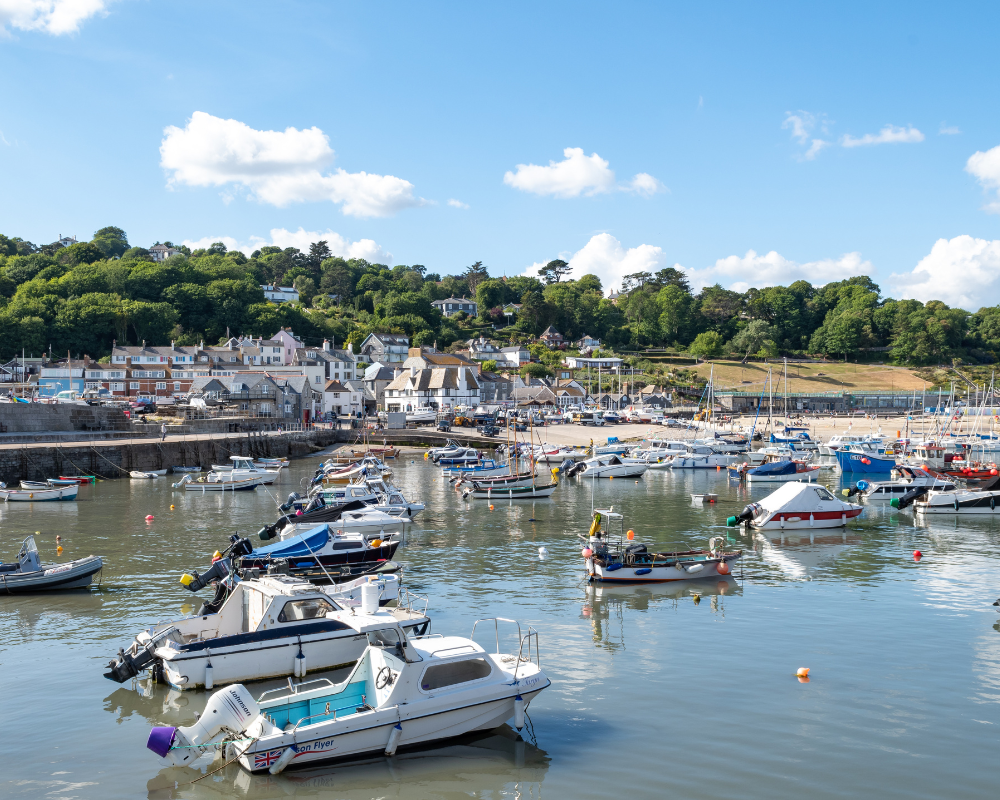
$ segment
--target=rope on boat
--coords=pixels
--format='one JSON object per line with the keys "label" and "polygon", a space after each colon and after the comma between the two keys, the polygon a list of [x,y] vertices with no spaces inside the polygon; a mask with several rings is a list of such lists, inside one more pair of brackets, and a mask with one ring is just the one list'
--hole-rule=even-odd
{"label": "rope on boat", "polygon": [[[183,786],[194,784],[224,769],[239,759],[245,753],[249,750],[252,745],[258,741],[259,737],[248,740],[227,740],[231,742],[244,741],[249,741],[250,745],[231,759],[227,761],[217,768],[200,776],[189,782],[180,784],[176,784],[175,788],[179,788]],[[190,747],[199,747],[196,745],[191,746],[182,746],[174,749],[186,749]]]}

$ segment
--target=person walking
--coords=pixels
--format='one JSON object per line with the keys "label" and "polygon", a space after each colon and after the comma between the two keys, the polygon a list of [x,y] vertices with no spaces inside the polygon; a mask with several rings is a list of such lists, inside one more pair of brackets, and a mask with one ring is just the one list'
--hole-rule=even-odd
{"label": "person walking", "polygon": [[161,441],[164,441],[167,434],[167,426],[165,422],[164,421],[161,425]]}

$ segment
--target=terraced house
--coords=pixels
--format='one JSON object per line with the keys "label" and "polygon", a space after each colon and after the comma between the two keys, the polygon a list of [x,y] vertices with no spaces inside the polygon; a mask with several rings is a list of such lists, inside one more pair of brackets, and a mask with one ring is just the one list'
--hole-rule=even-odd
{"label": "terraced house", "polygon": [[475,369],[466,366],[421,368],[414,365],[399,374],[385,389],[384,405],[387,412],[404,412],[427,406],[442,411],[459,406],[477,406],[481,399],[481,390],[475,374]]}

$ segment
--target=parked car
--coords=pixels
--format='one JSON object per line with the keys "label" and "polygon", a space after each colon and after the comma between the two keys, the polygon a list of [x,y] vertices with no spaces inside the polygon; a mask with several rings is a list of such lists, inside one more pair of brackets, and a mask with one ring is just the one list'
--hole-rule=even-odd
{"label": "parked car", "polygon": [[499,430],[494,424],[485,424],[477,427],[477,430],[481,435],[489,437],[495,437],[499,435]]}

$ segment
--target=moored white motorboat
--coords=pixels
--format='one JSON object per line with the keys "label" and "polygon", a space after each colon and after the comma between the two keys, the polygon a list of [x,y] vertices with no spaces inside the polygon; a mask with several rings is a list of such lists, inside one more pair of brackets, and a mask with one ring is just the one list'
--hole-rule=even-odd
{"label": "moored white motorboat", "polygon": [[759,502],[748,504],[739,515],[729,517],[726,524],[732,527],[742,522],[749,527],[764,529],[798,529],[838,527],[861,514],[863,506],[846,502],[835,497],[826,487],[805,482],[791,482],[784,484]]}
{"label": "moored white motorboat", "polygon": [[690,444],[684,453],[679,453],[671,457],[670,461],[672,469],[722,469],[739,460],[736,455],[730,454],[716,453],[710,446]]}
{"label": "moored white motorboat", "polygon": [[859,493],[868,503],[889,503],[895,498],[900,498],[915,489],[922,487],[928,490],[953,491],[958,487],[949,476],[915,467],[901,465],[897,467],[898,479],[886,481],[874,481],[858,480],[854,488],[842,490],[847,497]]}
{"label": "moored white motorboat", "polygon": [[[994,515],[1000,512],[1000,475],[987,481],[980,488],[962,488],[949,491],[929,490],[913,502],[913,509],[916,514],[924,515],[935,514],[958,515]],[[890,503],[895,507],[905,507],[903,500],[894,500]]]}
{"label": "moored white motorboat", "polygon": [[568,475],[580,475],[587,478],[641,477],[649,467],[647,463],[636,460],[628,460],[618,455],[613,455],[596,456],[579,462],[567,471]]}
{"label": "moored white motorboat", "polygon": [[551,684],[539,665],[537,632],[530,628],[524,633],[518,624],[518,640],[508,653],[500,653],[498,632],[496,652],[488,652],[471,637],[408,638],[400,626],[367,624],[368,617],[358,615],[356,625],[365,625],[368,648],[349,676],[338,685],[324,679],[265,693],[256,701],[242,685],[229,686],[212,696],[201,719],[190,727],[153,727],[146,746],[175,766],[188,765],[205,753],[218,750],[251,772],[281,773],[283,769],[371,754],[394,755],[398,748],[426,744],[476,731],[489,730],[512,718],[518,731],[525,725],[525,712],[533,698]]}
{"label": "moored white motorboat", "polygon": [[225,478],[224,474],[210,473],[210,475],[196,479],[192,479],[190,474],[184,474],[179,482],[172,484],[173,490],[182,488],[186,491],[199,492],[251,491],[264,483],[260,477],[229,479]]}
{"label": "moored white motorboat", "polygon": [[139,471],[130,471],[129,474],[132,479],[156,479],[166,474],[166,470],[161,471]]}
{"label": "moored white motorboat", "polygon": [[239,581],[230,587],[230,593],[217,612],[161,623],[138,634],[132,644],[110,663],[105,677],[121,683],[145,669],[155,669],[161,678],[176,689],[212,688],[215,683],[232,683],[293,675],[300,678],[308,672],[352,664],[363,655],[367,643],[364,634],[369,630],[393,625],[404,631],[426,633],[430,621],[426,614],[406,609],[380,610],[376,583],[372,582],[362,601],[364,613],[359,615],[319,587],[298,578],[271,575]]}

